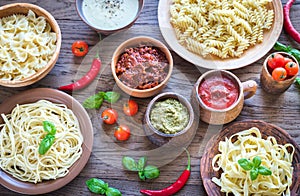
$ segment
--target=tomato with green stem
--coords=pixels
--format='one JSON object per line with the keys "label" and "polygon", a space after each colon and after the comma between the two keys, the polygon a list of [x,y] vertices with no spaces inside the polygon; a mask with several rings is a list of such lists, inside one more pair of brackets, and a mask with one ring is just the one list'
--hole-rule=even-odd
{"label": "tomato with green stem", "polygon": [[126,101],[123,105],[123,111],[126,115],[131,116],[135,115],[138,111],[138,104],[133,100],[130,100]]}
{"label": "tomato with green stem", "polygon": [[287,75],[290,76],[294,76],[298,74],[299,69],[299,65],[297,63],[293,62],[288,62],[285,66],[286,72],[287,70]]}
{"label": "tomato with green stem", "polygon": [[129,139],[130,135],[130,129],[127,125],[121,124],[119,126],[115,127],[115,130],[114,135],[117,140],[121,141],[125,141]]}
{"label": "tomato with green stem", "polygon": [[281,81],[285,80],[287,76],[287,72],[285,68],[279,67],[275,68],[272,72],[272,75],[273,79],[277,81]]}
{"label": "tomato with green stem", "polygon": [[278,67],[284,67],[285,63],[285,57],[282,56],[282,55],[278,53],[275,53],[271,55],[268,59],[267,63],[270,69],[271,68],[272,70]]}
{"label": "tomato with green stem", "polygon": [[75,41],[72,45],[72,53],[76,56],[80,57],[85,56],[88,52],[88,44],[84,41]]}
{"label": "tomato with green stem", "polygon": [[118,114],[117,111],[111,108],[107,108],[109,109],[106,109],[102,112],[101,117],[104,123],[112,125],[111,124],[117,123],[116,122],[118,118]]}

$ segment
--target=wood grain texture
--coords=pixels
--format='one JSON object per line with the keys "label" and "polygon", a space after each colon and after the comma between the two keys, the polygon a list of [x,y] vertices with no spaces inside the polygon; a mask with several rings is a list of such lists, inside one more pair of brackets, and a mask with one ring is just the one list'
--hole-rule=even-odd
{"label": "wood grain texture", "polygon": [[[97,177],[107,182],[112,186],[119,189],[125,195],[135,196],[140,194],[139,189],[160,189],[170,185],[178,178],[186,166],[186,153],[181,154],[166,164],[160,167],[161,172],[160,177],[154,180],[142,182],[138,178],[137,174],[123,170],[118,161],[117,153],[112,146],[122,147],[127,149],[139,151],[148,151],[158,149],[143,134],[141,123],[148,104],[152,98],[142,99],[134,98],[138,103],[140,107],[138,114],[133,118],[129,118],[121,114],[122,102],[128,97],[117,88],[110,71],[110,61],[112,52],[122,40],[139,35],[145,35],[158,39],[166,44],[160,32],[158,25],[157,12],[158,0],[146,0],[144,8],[139,18],[133,26],[127,31],[117,35],[114,39],[105,36],[101,49],[102,67],[97,79],[86,89],[72,95],[81,102],[88,96],[87,92],[114,90],[122,93],[122,99],[113,107],[120,111],[120,123],[126,123],[132,127],[133,134],[129,141],[124,143],[114,142],[113,137],[113,126],[102,125],[99,116],[104,109],[111,106],[105,102],[100,110],[88,112],[93,123],[95,137],[93,151],[89,161],[78,177],[66,186],[47,195],[51,196],[72,195],[92,195],[85,185],[85,181],[92,177]],[[48,75],[37,83],[27,87],[15,88],[0,87],[0,103],[6,98],[24,90],[39,87],[48,87],[53,88],[70,83],[82,75],[90,66],[91,59],[74,57],[71,51],[71,45],[76,40],[85,40],[92,49],[99,41],[99,35],[82,22],[76,12],[75,0],[53,0],[49,1],[27,0],[22,2],[34,3],[48,10],[56,19],[60,27],[62,35],[62,46],[58,60],[55,66]],[[258,83],[257,93],[249,99],[245,100],[243,110],[234,122],[245,120],[262,120],[280,127],[288,132],[298,145],[300,144],[300,89],[293,85],[284,93],[276,96],[267,93],[261,89],[259,77],[264,60],[272,51],[256,62],[246,67],[231,71],[238,76],[241,81],[252,79]],[[188,148],[191,154],[192,172],[186,185],[177,195],[206,195],[200,175],[200,161],[208,140],[221,130],[223,126],[208,125],[200,121],[198,129]],[[173,72],[167,86],[162,92],[174,91],[190,99],[193,85],[206,70],[195,66],[172,52],[174,63]],[[296,13],[300,10],[300,2],[296,1],[291,10],[290,15],[292,22],[296,29],[300,32],[300,15]],[[300,45],[291,39],[283,30],[279,38],[280,42],[300,49]],[[0,195],[19,195],[0,185]],[[10,3],[20,2],[19,0],[0,0],[0,6]],[[115,164],[108,164],[104,158],[109,157],[116,157]],[[101,146],[100,140],[108,139],[105,148]],[[100,133],[104,133],[108,137],[102,138]],[[285,0],[281,3],[286,4]]]}

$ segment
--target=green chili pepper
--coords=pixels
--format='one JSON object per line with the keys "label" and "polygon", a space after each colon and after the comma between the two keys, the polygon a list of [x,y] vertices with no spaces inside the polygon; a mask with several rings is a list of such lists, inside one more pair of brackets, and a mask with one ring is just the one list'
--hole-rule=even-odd
{"label": "green chili pepper", "polygon": [[39,147],[38,152],[39,150],[39,154],[44,155],[50,148],[54,142],[55,138],[55,136],[50,134],[47,134],[43,139],[40,144]]}

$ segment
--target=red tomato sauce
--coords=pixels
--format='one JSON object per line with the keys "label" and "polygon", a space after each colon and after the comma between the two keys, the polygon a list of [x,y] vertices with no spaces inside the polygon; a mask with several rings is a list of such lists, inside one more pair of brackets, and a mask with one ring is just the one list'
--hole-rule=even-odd
{"label": "red tomato sauce", "polygon": [[217,76],[213,76],[209,77],[202,81],[200,85],[198,90],[198,94],[201,99],[205,105],[214,109],[225,109],[229,107],[234,103],[237,101],[239,94],[239,88],[237,84],[234,80],[229,77],[222,75],[222,77]]}

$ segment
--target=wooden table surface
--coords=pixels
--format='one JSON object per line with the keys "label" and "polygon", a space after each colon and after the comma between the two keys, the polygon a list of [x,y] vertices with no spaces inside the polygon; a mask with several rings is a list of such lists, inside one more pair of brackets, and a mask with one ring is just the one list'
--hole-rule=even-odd
{"label": "wooden table surface", "polygon": [[[165,42],[158,28],[157,12],[158,0],[146,0],[144,8],[138,20],[129,30],[115,36],[109,36],[99,43],[99,36],[82,21],[77,14],[75,6],[75,0],[54,0],[48,1],[30,0],[26,1],[6,0],[0,0],[0,6],[11,3],[22,2],[32,3],[41,6],[50,12],[56,19],[61,29],[62,35],[62,46],[59,58],[53,70],[42,80],[28,87],[14,88],[0,87],[0,99],[1,103],[7,98],[25,90],[40,87],[54,88],[72,82],[88,69],[89,65],[81,65],[91,59],[74,57],[71,51],[71,45],[76,40],[85,40],[91,48],[96,45],[99,49],[103,64],[97,80],[88,88],[72,95],[81,102],[89,96],[98,91],[119,90],[116,86],[110,71],[110,59],[113,51],[122,40],[139,35],[147,35]],[[128,118],[121,114],[121,102],[129,98],[122,92],[122,98],[114,107],[119,110],[120,116],[119,122],[129,124],[132,129],[132,137],[126,142],[116,142],[113,138],[113,127],[102,125],[99,116],[102,110],[111,106],[106,103],[98,110],[88,111],[94,127],[94,145],[91,156],[86,166],[76,178],[64,187],[45,195],[92,195],[88,190],[85,184],[86,179],[97,177],[109,183],[109,185],[119,189],[125,195],[140,195],[139,189],[160,189],[168,186],[177,179],[186,166],[186,155],[175,152],[173,160],[162,161],[160,167],[161,174],[159,178],[143,182],[139,180],[136,173],[125,171],[122,167],[120,161],[122,154],[129,152],[137,155],[146,155],[154,151],[159,152],[160,148],[151,143],[143,133],[142,122],[145,110],[151,98],[143,99],[134,98],[140,106],[139,112],[134,118]],[[243,81],[251,79],[256,81],[259,85],[255,96],[245,101],[244,107],[241,113],[235,121],[250,120],[262,120],[276,125],[284,129],[300,144],[300,90],[294,84],[284,93],[276,96],[268,94],[261,89],[259,77],[266,54],[263,58],[248,66],[232,71]],[[222,126],[210,126],[200,121],[199,126],[188,147],[192,157],[191,175],[186,185],[177,195],[206,195],[200,176],[200,160],[208,140],[222,128]],[[181,94],[189,99],[193,85],[204,70],[199,68],[183,59],[174,52],[172,52],[174,60],[174,70],[171,78],[164,92],[171,91]],[[300,32],[300,16],[296,10],[300,10],[300,2],[296,1],[290,13],[295,28]],[[292,40],[283,30],[278,41],[300,49],[300,45]],[[0,186],[0,195],[19,195],[1,186]],[[104,137],[109,139],[103,141]],[[286,0],[281,2],[285,4]]]}

